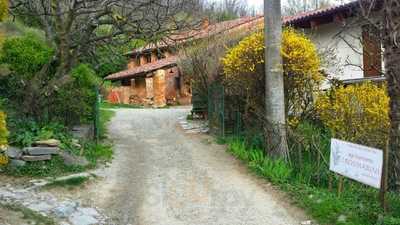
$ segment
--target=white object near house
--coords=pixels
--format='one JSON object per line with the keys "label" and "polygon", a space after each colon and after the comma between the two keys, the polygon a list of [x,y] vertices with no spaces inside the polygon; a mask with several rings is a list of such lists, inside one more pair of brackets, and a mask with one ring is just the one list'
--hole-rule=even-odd
{"label": "white object near house", "polygon": [[339,140],[337,139],[332,139],[331,142],[330,165],[330,170],[344,176],[360,182],[362,183],[379,189],[381,184],[381,180],[383,163],[383,151],[378,149],[373,148]]}

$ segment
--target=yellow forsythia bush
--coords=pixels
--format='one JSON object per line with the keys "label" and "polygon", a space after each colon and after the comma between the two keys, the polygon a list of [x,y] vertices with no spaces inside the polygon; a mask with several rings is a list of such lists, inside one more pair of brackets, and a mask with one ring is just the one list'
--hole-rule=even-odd
{"label": "yellow forsythia bush", "polygon": [[4,112],[0,111],[0,150],[6,148],[8,143],[7,140],[8,135],[8,131],[6,125],[6,114]]}
{"label": "yellow forsythia bush", "polygon": [[[314,92],[318,90],[323,78],[319,71],[320,67],[320,59],[315,46],[310,39],[303,34],[291,28],[288,28],[283,31],[282,38],[282,47],[281,51],[283,62],[282,66],[285,82],[285,91],[287,111],[292,118],[302,117],[311,111],[314,99]],[[254,83],[263,83],[264,71],[264,33],[261,31],[255,33],[244,39],[236,46],[228,51],[227,55],[222,59],[225,81],[229,86],[238,86],[237,90],[251,90],[255,89]],[[260,93],[253,96],[263,96],[262,90]]]}
{"label": "yellow forsythia bush", "polygon": [[0,22],[4,21],[8,16],[9,0],[0,0]]}
{"label": "yellow forsythia bush", "polygon": [[389,117],[389,98],[386,92],[386,88],[368,82],[358,85],[354,85],[346,87],[339,87],[334,89],[330,92],[319,97],[316,103],[316,108],[321,120],[331,131],[334,137],[358,143],[380,148],[384,147],[388,134],[390,124]]}

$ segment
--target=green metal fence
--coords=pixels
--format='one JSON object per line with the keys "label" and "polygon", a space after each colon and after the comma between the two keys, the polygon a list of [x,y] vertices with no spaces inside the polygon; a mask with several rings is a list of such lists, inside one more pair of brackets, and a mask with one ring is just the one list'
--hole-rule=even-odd
{"label": "green metal fence", "polygon": [[95,89],[96,100],[94,106],[94,126],[94,139],[96,142],[96,144],[99,140],[100,136],[100,106],[101,98],[100,94],[99,87],[96,86]]}
{"label": "green metal fence", "polygon": [[225,94],[224,93],[224,88],[221,84],[217,83],[214,83],[209,86],[208,93],[208,116],[210,132],[215,135],[224,136],[225,136],[225,128],[224,101]]}
{"label": "green metal fence", "polygon": [[209,86],[208,91],[208,117],[209,123],[210,133],[219,136],[224,137],[227,135],[240,135],[242,128],[242,115],[239,104],[238,105],[235,97],[229,96],[225,93],[225,89],[223,85],[219,83],[214,83]]}

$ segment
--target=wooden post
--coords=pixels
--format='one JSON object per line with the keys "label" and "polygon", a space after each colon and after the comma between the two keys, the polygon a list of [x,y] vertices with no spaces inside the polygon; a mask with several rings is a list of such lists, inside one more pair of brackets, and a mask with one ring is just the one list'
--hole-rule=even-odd
{"label": "wooden post", "polygon": [[340,197],[343,190],[344,183],[344,179],[343,176],[339,175],[338,174],[339,178],[338,191],[338,197]]}
{"label": "wooden post", "polygon": [[379,195],[381,206],[385,213],[388,209],[388,204],[385,195],[387,191],[388,177],[388,171],[389,147],[389,139],[388,141],[387,139],[385,148],[383,150],[383,164],[381,180],[380,194]]}

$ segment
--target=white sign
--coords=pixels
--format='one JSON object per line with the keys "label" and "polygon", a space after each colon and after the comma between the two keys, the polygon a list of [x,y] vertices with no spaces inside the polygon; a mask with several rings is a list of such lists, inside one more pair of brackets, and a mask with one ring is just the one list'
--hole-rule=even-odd
{"label": "white sign", "polygon": [[381,180],[383,161],[383,154],[382,150],[372,148],[335,139],[332,139],[331,142],[330,165],[330,170],[342,175],[371,186],[379,189],[381,184]]}

